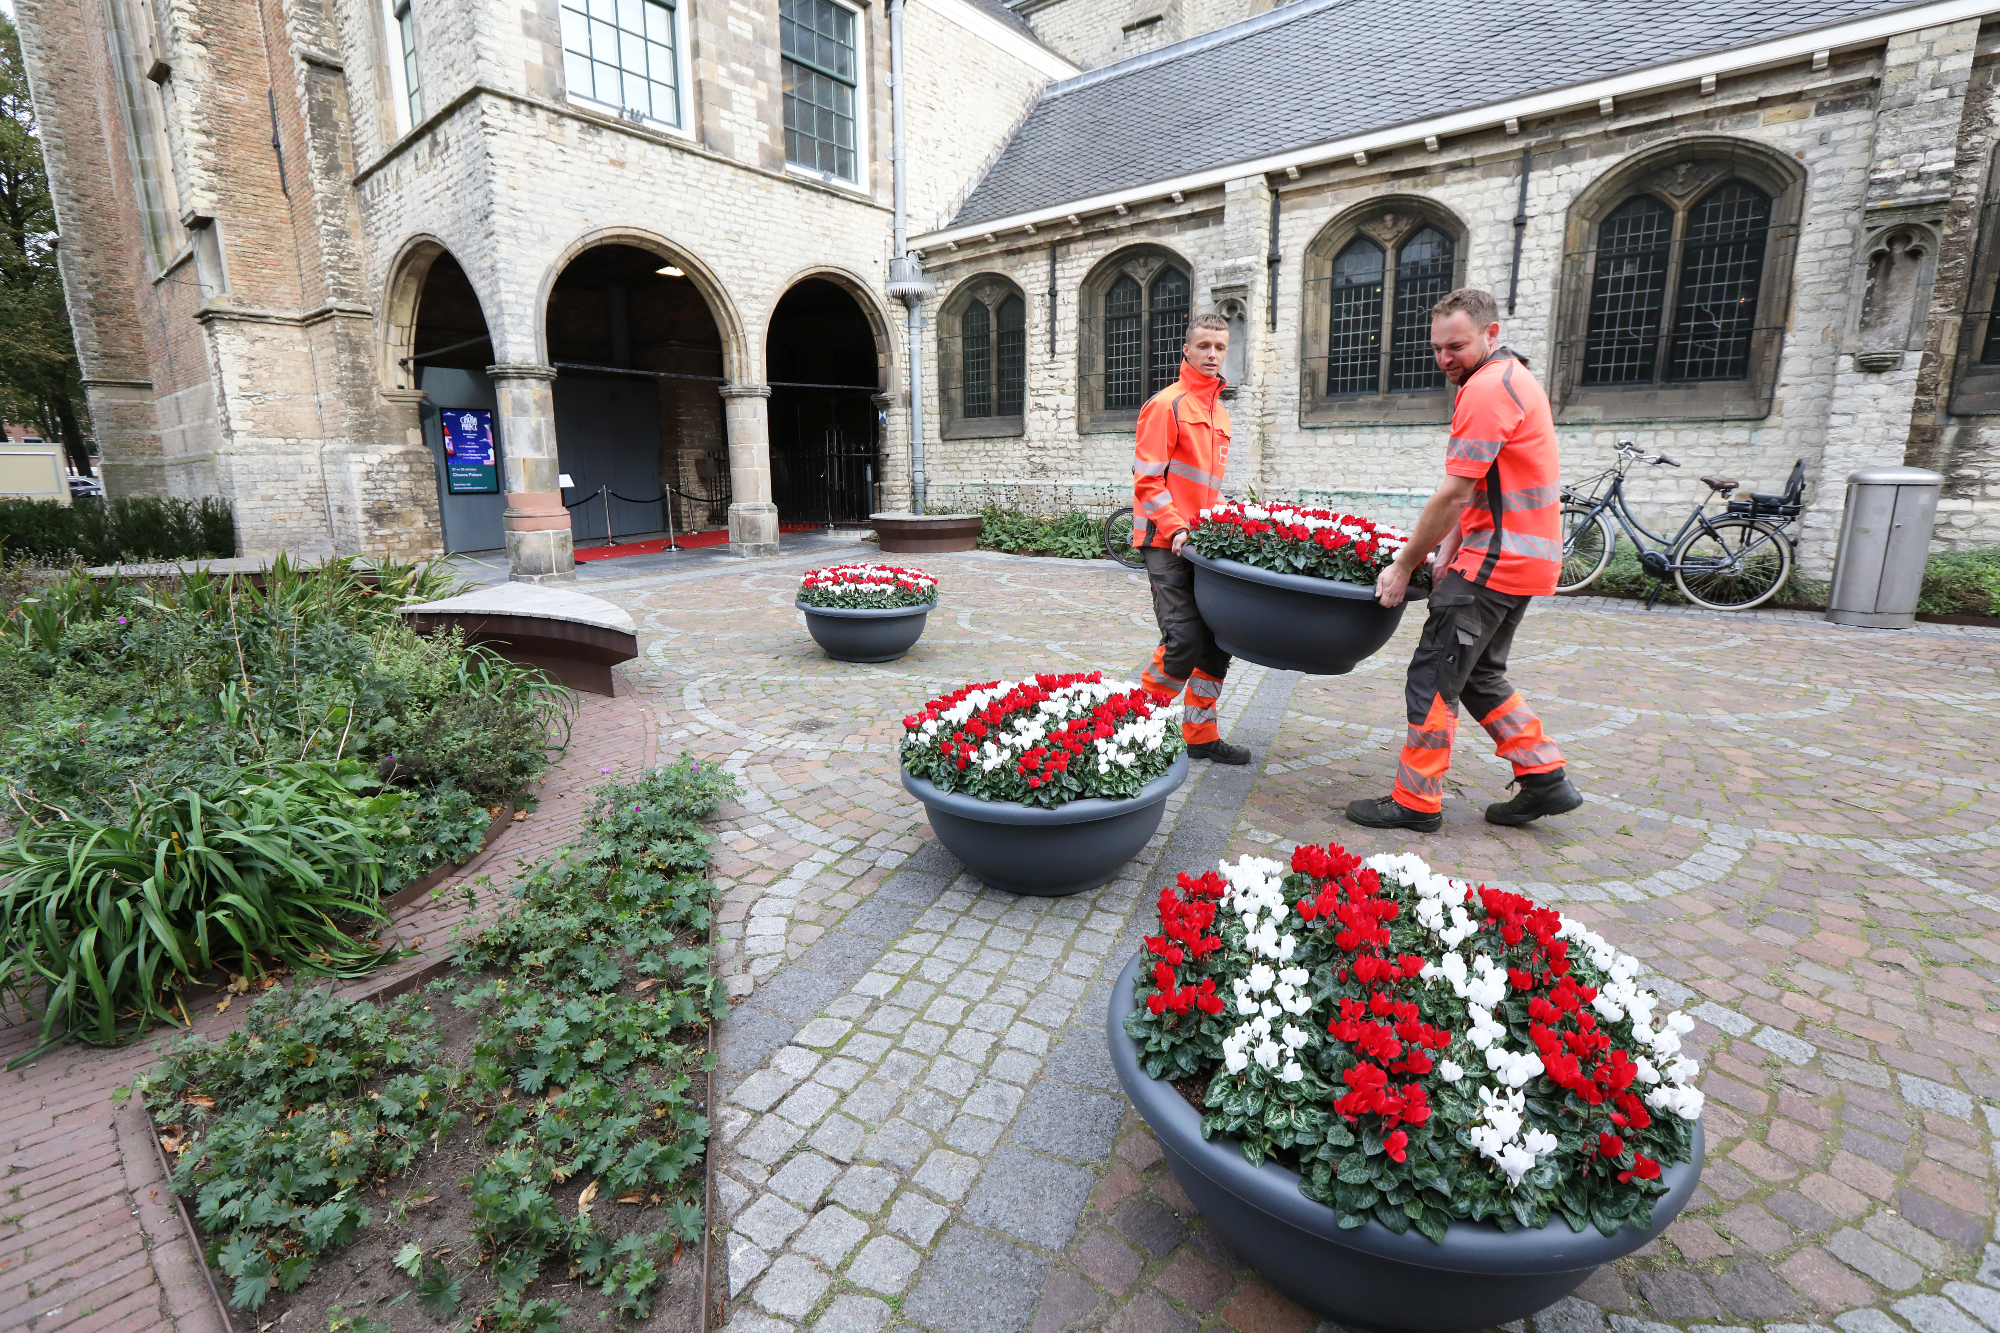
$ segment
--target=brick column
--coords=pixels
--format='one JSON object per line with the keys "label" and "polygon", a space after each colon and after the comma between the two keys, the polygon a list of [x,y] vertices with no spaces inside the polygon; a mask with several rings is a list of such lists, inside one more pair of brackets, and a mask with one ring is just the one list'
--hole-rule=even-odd
{"label": "brick column", "polygon": [[510,580],[529,582],[566,581],[574,578],[574,557],[569,514],[562,506],[551,385],[557,373],[553,367],[533,364],[490,365],[486,372],[495,388],[507,507],[503,515]]}
{"label": "brick column", "polygon": [[722,387],[731,473],[731,503],[729,509],[730,550],[734,556],[773,556],[779,553],[778,512],[773,502],[769,448],[768,404],[771,388],[764,384],[733,384]]}

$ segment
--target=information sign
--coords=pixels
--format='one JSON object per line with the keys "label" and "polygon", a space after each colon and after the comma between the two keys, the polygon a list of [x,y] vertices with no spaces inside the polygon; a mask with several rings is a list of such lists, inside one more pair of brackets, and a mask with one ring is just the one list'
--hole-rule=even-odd
{"label": "information sign", "polygon": [[490,409],[443,409],[441,413],[443,444],[446,460],[447,490],[449,494],[495,494],[499,489]]}

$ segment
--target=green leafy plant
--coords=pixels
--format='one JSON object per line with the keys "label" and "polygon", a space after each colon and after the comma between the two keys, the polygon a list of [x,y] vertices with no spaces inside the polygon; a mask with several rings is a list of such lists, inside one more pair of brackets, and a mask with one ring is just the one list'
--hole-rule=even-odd
{"label": "green leafy plant", "polygon": [[979,544],[982,549],[1080,559],[1092,559],[1104,556],[1101,521],[1080,510],[1069,510],[1049,520],[1017,509],[990,505],[983,510]]}
{"label": "green leafy plant", "polygon": [[236,554],[232,511],[227,501],[209,496],[198,500],[166,498],[127,498],[62,505],[54,500],[0,499],[0,548],[48,562],[76,560],[92,566],[128,561],[155,561],[230,557]]}
{"label": "green leafy plant", "polygon": [[1927,560],[1918,609],[1928,614],[2000,617],[2000,545],[1934,554]]}
{"label": "green leafy plant", "polygon": [[167,996],[181,982],[226,966],[255,980],[270,960],[298,971],[333,976],[360,976],[388,956],[374,944],[345,933],[353,922],[379,916],[380,848],[373,832],[394,816],[400,797],[358,795],[366,779],[351,761],[342,765],[289,765],[266,777],[209,790],[134,790],[126,820],[64,819],[25,823],[0,850],[0,986],[41,1010],[44,1046],[64,1034],[107,1046],[130,1038],[150,1020],[175,1021]]}

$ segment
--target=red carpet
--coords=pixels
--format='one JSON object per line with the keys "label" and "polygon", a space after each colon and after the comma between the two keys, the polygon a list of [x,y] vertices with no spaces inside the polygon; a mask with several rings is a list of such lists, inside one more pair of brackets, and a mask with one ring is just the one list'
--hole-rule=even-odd
{"label": "red carpet", "polygon": [[[601,545],[602,539],[594,539],[594,544],[588,547],[578,547],[574,553],[576,561],[584,562],[662,552],[668,549],[670,544],[666,537],[636,542],[622,542],[609,546]],[[680,534],[672,544],[675,549],[690,550],[726,544],[728,540],[727,528],[702,533]],[[817,531],[824,525],[797,523],[780,523],[780,533]]]}

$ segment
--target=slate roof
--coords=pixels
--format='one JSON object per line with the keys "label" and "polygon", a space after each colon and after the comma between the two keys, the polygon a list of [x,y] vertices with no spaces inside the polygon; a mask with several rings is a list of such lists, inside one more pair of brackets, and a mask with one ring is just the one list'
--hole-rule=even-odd
{"label": "slate roof", "polygon": [[1168,47],[1050,85],[953,219],[953,226],[981,222],[1272,154],[1917,6],[1917,0],[1304,0]]}
{"label": "slate roof", "polygon": [[1044,45],[1027,20],[1001,0],[968,0],[976,7],[1040,44]]}

